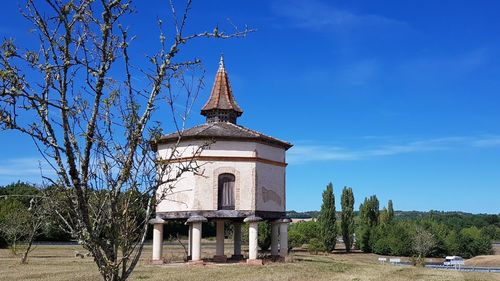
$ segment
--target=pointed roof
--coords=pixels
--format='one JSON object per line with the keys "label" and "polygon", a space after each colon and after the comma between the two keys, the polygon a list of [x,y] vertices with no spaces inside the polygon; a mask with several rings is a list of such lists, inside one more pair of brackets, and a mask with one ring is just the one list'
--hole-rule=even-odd
{"label": "pointed roof", "polygon": [[225,69],[224,60],[223,56],[221,55],[219,66],[210,96],[207,102],[203,107],[201,111],[201,115],[208,116],[210,113],[210,111],[215,111],[219,110],[225,111],[229,111],[233,113],[237,116],[241,116],[243,112],[236,102],[232,93],[229,80],[228,75]]}

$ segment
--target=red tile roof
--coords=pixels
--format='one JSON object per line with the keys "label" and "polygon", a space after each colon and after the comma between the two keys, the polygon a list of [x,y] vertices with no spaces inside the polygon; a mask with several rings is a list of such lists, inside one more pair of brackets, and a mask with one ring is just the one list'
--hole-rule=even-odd
{"label": "red tile roof", "polygon": [[236,102],[232,93],[229,80],[228,75],[225,69],[224,64],[223,57],[221,57],[218,71],[216,75],[212,90],[209,99],[202,109],[201,114],[205,116],[209,115],[209,111],[216,110],[223,110],[232,111],[237,114],[235,116],[240,116],[243,112]]}
{"label": "red tile roof", "polygon": [[158,141],[158,143],[170,143],[175,142],[180,139],[184,141],[189,140],[223,140],[252,141],[275,145],[283,148],[287,150],[292,147],[292,144],[245,127],[228,122],[216,122],[212,123],[206,123],[192,128],[162,136]]}

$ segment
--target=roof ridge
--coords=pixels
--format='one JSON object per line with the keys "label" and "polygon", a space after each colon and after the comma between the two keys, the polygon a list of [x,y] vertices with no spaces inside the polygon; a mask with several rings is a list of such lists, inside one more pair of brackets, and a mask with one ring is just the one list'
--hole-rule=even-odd
{"label": "roof ridge", "polygon": [[273,143],[285,148],[288,149],[293,146],[292,144],[254,130],[229,122],[212,122],[203,124],[202,124],[186,130],[165,135],[160,138],[160,142],[165,142],[174,141],[179,138],[186,140],[191,139],[217,138],[226,139],[248,139],[260,141],[266,143]]}
{"label": "roof ridge", "polygon": [[289,142],[282,140],[273,136],[268,135],[252,129],[247,128],[243,126],[237,124],[229,123],[230,124],[234,126],[238,127],[247,131],[254,134],[258,135],[260,137],[267,137],[272,138],[278,140],[282,142],[289,143]]}

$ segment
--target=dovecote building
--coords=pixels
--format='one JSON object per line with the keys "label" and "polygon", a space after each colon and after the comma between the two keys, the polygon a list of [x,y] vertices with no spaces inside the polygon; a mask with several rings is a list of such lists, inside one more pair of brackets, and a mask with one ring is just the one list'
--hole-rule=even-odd
{"label": "dovecote building", "polygon": [[234,229],[234,251],[231,257],[237,259],[244,258],[241,249],[241,225],[245,222],[249,223],[249,247],[247,263],[259,263],[257,242],[258,232],[257,223],[263,221],[271,224],[272,234],[271,255],[285,257],[288,251],[288,220],[286,216],[286,187],[285,183],[286,161],[285,155],[291,144],[242,126],[237,122],[243,111],[237,103],[233,95],[222,56],[209,99],[201,110],[201,114],[207,118],[205,123],[195,127],[161,137],[156,145],[157,154],[160,159],[168,159],[175,166],[169,173],[176,173],[194,160],[200,168],[201,173],[187,172],[170,184],[163,186],[158,193],[158,204],[156,210],[156,218],[150,221],[154,224],[153,241],[153,262],[162,262],[163,227],[168,220],[184,220],[189,227],[189,256],[192,261],[201,261],[201,241],[203,222],[216,221],[216,255],[212,258],[216,261],[224,261],[228,258],[225,254],[224,245],[224,227],[230,223]]}

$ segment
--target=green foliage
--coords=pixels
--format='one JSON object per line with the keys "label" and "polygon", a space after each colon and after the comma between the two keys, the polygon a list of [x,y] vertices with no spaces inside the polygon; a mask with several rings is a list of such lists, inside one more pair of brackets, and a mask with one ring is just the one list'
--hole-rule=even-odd
{"label": "green foliage", "polygon": [[269,249],[271,245],[271,233],[272,229],[270,223],[266,222],[259,222],[258,225],[258,245],[261,250],[265,251]]}
{"label": "green foliage", "polygon": [[370,247],[374,253],[385,255],[403,256],[407,256],[411,255],[411,247],[412,239],[410,231],[411,227],[410,223],[404,222],[396,222],[390,225],[382,224],[374,228],[373,228],[369,243],[372,244],[368,247]]}
{"label": "green foliage", "polygon": [[306,222],[301,222],[290,224],[288,235],[289,235],[289,248],[296,248],[300,247],[304,244],[308,244],[311,239],[320,239],[320,230],[319,223],[315,221],[304,221]]}
{"label": "green foliage", "polygon": [[388,208],[387,206],[388,214],[388,219],[387,219],[389,223],[393,221],[394,219],[395,214],[394,213],[393,203],[392,200],[389,200],[388,203]]}
{"label": "green foliage", "polygon": [[491,240],[489,239],[488,235],[476,227],[469,227],[471,228],[466,228],[460,231],[459,241],[460,243],[460,255],[466,258],[474,257],[478,255],[491,254],[492,250]]}
{"label": "green foliage", "polygon": [[324,244],[321,240],[316,238],[313,238],[309,240],[309,241],[307,249],[308,249],[309,253],[317,255],[319,252],[323,252],[326,251]]}
{"label": "green foliage", "polygon": [[298,248],[302,247],[302,245],[306,243],[307,239],[305,235],[297,231],[294,231],[290,229],[288,235],[289,245],[289,249]]}
{"label": "green foliage", "polygon": [[431,256],[440,257],[448,255],[456,255],[468,258],[479,255],[491,254],[491,240],[487,232],[476,227],[465,228],[458,232],[445,224],[426,219],[419,221],[396,221],[391,224],[381,224],[376,227],[369,230],[370,234],[368,235],[361,231],[361,236],[359,240],[361,249],[367,252],[371,252],[384,255],[405,256],[409,256],[413,255],[422,257],[427,256]]}
{"label": "green foliage", "polygon": [[[30,205],[31,195],[35,195],[39,193],[38,189],[32,185],[22,182],[16,182],[18,183],[13,183],[6,186],[0,186],[0,225],[4,226],[5,230],[8,230],[11,223],[22,225],[21,221],[16,223],[14,217],[20,218],[25,216],[20,215],[25,214]],[[0,232],[0,248],[4,248],[8,246],[8,244],[12,242],[12,233],[9,234],[4,231]]]}
{"label": "green foliage", "polygon": [[344,187],[341,198],[341,205],[342,209],[341,218],[341,230],[343,239],[347,252],[350,252],[353,244],[354,238],[354,205],[355,201],[353,193],[352,188]]}
{"label": "green foliage", "polygon": [[374,238],[371,237],[374,232],[374,228],[376,228],[379,223],[379,218],[380,214],[379,207],[379,202],[376,196],[372,195],[371,197],[365,198],[364,202],[360,205],[359,224],[356,236],[358,240],[357,241],[357,248],[358,248],[365,252],[372,252],[373,242]]}
{"label": "green foliage", "polygon": [[372,228],[366,225],[362,225],[357,228],[356,236],[357,240],[356,241],[356,248],[368,253],[372,252],[371,238]]}
{"label": "green foliage", "polygon": [[393,222],[394,218],[394,213],[393,204],[392,200],[389,200],[387,208],[385,206],[379,216],[379,222],[383,224],[390,224]]}
{"label": "green foliage", "polygon": [[500,240],[500,227],[493,225],[489,225],[485,227],[482,230],[486,236],[487,235],[491,240],[499,241],[497,240]]}
{"label": "green foliage", "polygon": [[318,220],[320,227],[321,236],[321,240],[324,246],[326,252],[330,252],[334,250],[336,242],[337,235],[336,216],[335,203],[335,199],[333,191],[333,184],[329,183],[323,193],[323,201],[320,212]]}
{"label": "green foliage", "polygon": [[379,217],[380,213],[379,208],[379,201],[375,194],[367,198],[366,197],[364,201],[365,202],[360,205],[360,218],[362,223],[370,227],[372,227],[378,225],[379,221]]}
{"label": "green foliage", "polygon": [[446,236],[444,242],[445,252],[446,250],[447,255],[453,255],[457,256],[461,255],[460,238],[459,234],[455,230],[451,230]]}

